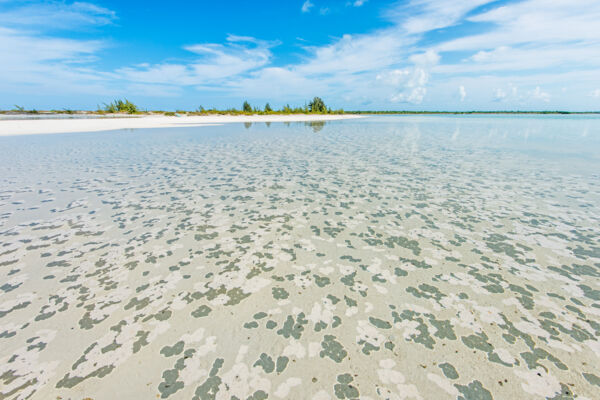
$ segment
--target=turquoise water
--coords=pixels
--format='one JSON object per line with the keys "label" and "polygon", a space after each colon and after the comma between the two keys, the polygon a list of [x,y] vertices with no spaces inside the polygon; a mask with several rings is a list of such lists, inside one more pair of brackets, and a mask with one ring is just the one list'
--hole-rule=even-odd
{"label": "turquoise water", "polygon": [[0,398],[27,398],[244,398],[387,398],[596,398],[600,383],[600,165],[600,118],[591,116],[375,116],[362,119],[320,123],[229,124],[218,126],[11,137],[0,137]]}

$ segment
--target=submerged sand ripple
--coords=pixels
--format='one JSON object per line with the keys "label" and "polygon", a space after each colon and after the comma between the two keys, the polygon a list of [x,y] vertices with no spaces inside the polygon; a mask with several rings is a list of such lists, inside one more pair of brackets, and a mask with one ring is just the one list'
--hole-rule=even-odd
{"label": "submerged sand ripple", "polygon": [[[301,125],[244,128],[235,126],[159,131],[3,139],[0,212],[0,398],[23,399],[73,398],[316,399],[478,399],[597,398],[600,388],[600,179],[597,157],[569,159],[565,147],[549,155],[544,141],[530,146],[550,129],[564,140],[567,126],[599,126],[598,121],[497,120],[407,119],[382,118],[305,127]],[[583,147],[598,146],[594,134]]]}

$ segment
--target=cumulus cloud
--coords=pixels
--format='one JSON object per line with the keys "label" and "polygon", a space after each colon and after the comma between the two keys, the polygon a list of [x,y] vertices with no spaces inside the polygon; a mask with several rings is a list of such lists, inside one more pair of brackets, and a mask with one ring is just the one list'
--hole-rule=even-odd
{"label": "cumulus cloud", "polygon": [[503,89],[499,88],[497,88],[494,92],[494,99],[497,101],[502,101],[507,98],[507,94]]}
{"label": "cumulus cloud", "polygon": [[460,100],[462,103],[465,99],[467,95],[465,87],[462,85],[460,86],[459,87],[459,92]]}
{"label": "cumulus cloud", "polygon": [[531,106],[539,105],[540,102],[549,103],[552,97],[549,93],[545,91],[539,86],[532,87],[531,89],[527,90],[527,88],[521,90],[514,84],[510,83],[507,87],[497,88],[494,91],[494,101],[508,103],[515,105],[533,105]]}
{"label": "cumulus cloud", "polygon": [[386,86],[394,89],[394,93],[389,98],[392,103],[402,103],[421,104],[427,94],[427,90],[426,86],[429,80],[430,76],[428,69],[438,63],[441,57],[435,52],[431,50],[421,53],[416,53],[407,58],[415,65],[412,67],[385,71],[377,75],[377,80]]}
{"label": "cumulus cloud", "polygon": [[535,89],[529,92],[530,97],[535,100],[540,100],[544,102],[549,102],[551,97],[549,93],[542,91],[540,87],[538,85]]}
{"label": "cumulus cloud", "polygon": [[591,96],[595,98],[600,98],[600,89],[596,89],[594,90],[590,93],[590,97]]}
{"label": "cumulus cloud", "polygon": [[509,83],[503,87],[496,88],[494,91],[494,101],[499,102],[505,102],[510,101],[514,103],[522,103],[524,100],[524,96],[520,92],[518,87],[513,83]]}
{"label": "cumulus cloud", "polygon": [[429,78],[428,74],[423,68],[417,67],[412,68],[398,69],[384,72],[378,75],[377,80],[388,86],[395,88],[397,91],[390,96],[390,101],[397,103],[404,103],[421,104],[427,92],[426,85]]}

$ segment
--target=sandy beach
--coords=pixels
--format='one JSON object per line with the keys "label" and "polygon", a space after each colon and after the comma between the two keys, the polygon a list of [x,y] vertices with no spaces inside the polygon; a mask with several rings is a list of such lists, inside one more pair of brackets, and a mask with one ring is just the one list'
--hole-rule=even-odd
{"label": "sandy beach", "polygon": [[42,119],[0,120],[0,136],[67,133],[78,132],[90,132],[126,129],[186,127],[232,123],[285,122],[333,121],[345,119],[362,118],[356,115],[320,115],[295,114],[291,115],[243,115],[239,116],[227,115],[185,116],[140,116],[109,118],[111,117],[88,118]]}

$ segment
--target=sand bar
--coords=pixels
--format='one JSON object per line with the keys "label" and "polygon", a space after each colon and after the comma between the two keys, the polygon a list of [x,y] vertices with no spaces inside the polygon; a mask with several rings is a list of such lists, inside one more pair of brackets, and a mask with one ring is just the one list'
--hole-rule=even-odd
{"label": "sand bar", "polygon": [[97,118],[83,118],[12,120],[0,120],[0,136],[26,135],[33,134],[46,134],[101,131],[125,129],[150,128],[187,127],[228,123],[283,122],[330,121],[345,119],[360,118],[360,116],[352,115],[314,115],[299,114],[295,115],[244,115],[240,116],[226,115],[192,116],[150,116],[110,118],[105,117]]}

